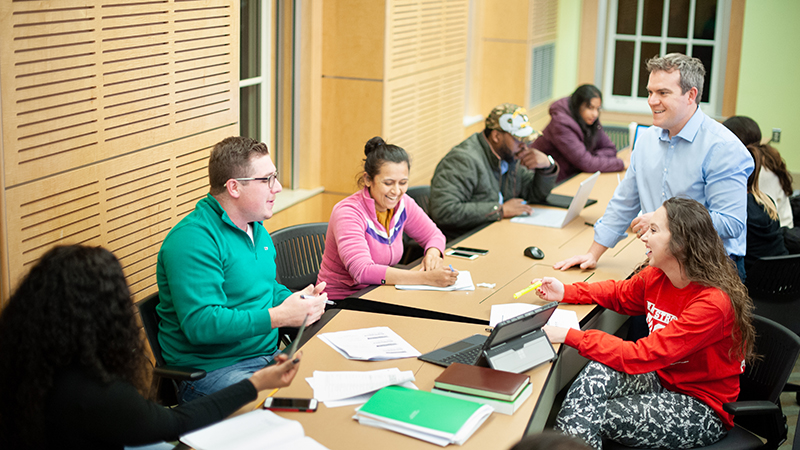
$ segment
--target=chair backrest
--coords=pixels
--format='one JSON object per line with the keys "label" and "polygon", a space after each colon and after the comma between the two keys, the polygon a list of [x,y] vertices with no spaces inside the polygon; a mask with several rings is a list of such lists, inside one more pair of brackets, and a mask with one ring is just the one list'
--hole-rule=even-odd
{"label": "chair backrest", "polygon": [[739,400],[768,400],[779,405],[780,395],[791,373],[800,353],[800,337],[784,326],[770,319],[755,314],[752,321],[756,331],[755,351],[759,356],[758,360],[751,364],[747,365],[745,372],[740,376],[740,391]]}
{"label": "chair backrest", "polygon": [[[800,337],[787,328],[774,321],[754,314],[753,323],[756,332],[755,349],[760,359],[748,365],[740,378],[740,393],[737,401],[760,400],[767,400],[781,408],[780,395],[791,373],[800,353]],[[734,423],[772,442],[782,442],[786,436],[786,421],[782,411],[773,416],[739,414],[734,417]]]}
{"label": "chair backrest", "polygon": [[321,263],[325,247],[326,234],[328,225],[327,222],[293,225],[270,234],[276,249],[277,257],[277,281],[293,291],[301,290],[310,284],[315,284]]}
{"label": "chair backrest", "polygon": [[800,335],[800,255],[786,255],[788,256],[769,257],[758,259],[749,270],[748,268],[746,283],[750,296],[755,306],[755,313],[773,320],[787,327],[795,333]]}
{"label": "chair backrest", "polygon": [[763,257],[754,262],[747,272],[746,284],[751,297],[755,299],[761,299],[773,301],[781,301],[800,298],[800,255],[784,255],[786,256]]}
{"label": "chair backrest", "polygon": [[160,301],[158,292],[148,296],[144,299],[136,303],[139,311],[145,333],[155,359],[157,367],[165,365],[162,355],[158,335],[160,317],[156,309]]}
{"label": "chair backrest", "polygon": [[426,214],[430,215],[429,211],[430,185],[423,185],[421,186],[415,186],[409,187],[406,193],[408,195],[421,207]]}

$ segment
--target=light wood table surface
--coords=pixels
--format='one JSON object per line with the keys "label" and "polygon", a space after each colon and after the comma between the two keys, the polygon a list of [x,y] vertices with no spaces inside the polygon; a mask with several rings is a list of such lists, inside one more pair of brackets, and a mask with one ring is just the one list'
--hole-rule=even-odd
{"label": "light wood table surface", "polygon": [[[597,203],[582,210],[581,215],[563,228],[552,228],[513,223],[505,219],[495,223],[461,240],[458,244],[467,247],[488,249],[489,253],[474,260],[445,256],[444,263],[451,265],[457,270],[469,271],[474,283],[494,283],[494,288],[476,287],[476,291],[403,291],[391,286],[379,286],[360,296],[360,301],[373,311],[384,312],[388,305],[452,315],[475,321],[488,321],[492,305],[516,302],[537,302],[536,294],[529,294],[518,300],[513,299],[513,294],[528,286],[532,279],[547,276],[555,277],[566,283],[626,278],[645,258],[644,244],[631,234],[600,258],[597,269],[585,270],[574,268],[563,272],[551,268],[555,263],[575,255],[586,253],[593,241],[594,231],[591,224],[601,217],[618,183],[618,173],[605,173],[600,176],[590,197],[598,199]],[[578,185],[591,174],[580,174],[556,188],[553,192],[571,195],[577,191]],[[545,257],[541,260],[534,260],[523,255],[524,248],[536,246],[543,250]]]}
{"label": "light wood table surface", "polygon": [[[493,224],[463,239],[458,245],[489,249],[489,254],[472,261],[445,256],[445,262],[458,270],[469,270],[475,283],[496,283],[494,289],[478,288],[474,291],[439,292],[435,291],[400,291],[391,286],[381,286],[363,294],[360,299],[378,308],[389,305],[443,314],[488,324],[492,304],[515,303],[545,304],[533,292],[515,301],[513,294],[529,285],[533,279],[551,275],[566,283],[626,278],[644,259],[645,247],[633,234],[602,256],[597,269],[557,271],[551,267],[556,262],[587,251],[593,240],[592,224],[601,217],[623,173],[607,173],[600,176],[590,196],[599,202],[584,209],[579,217],[561,229],[518,224],[505,220]],[[508,449],[525,434],[543,429],[557,392],[587,363],[574,349],[563,346],[553,364],[544,364],[527,372],[533,384],[533,394],[513,416],[494,413],[463,447],[481,449]],[[308,435],[330,449],[433,449],[432,444],[393,432],[362,425],[352,419],[354,406],[330,408],[321,403],[316,413],[279,413],[284,417],[300,421]],[[388,325],[419,351],[425,353],[475,333],[489,334],[485,325],[346,310],[326,312],[326,318],[333,316],[320,333]],[[379,362],[349,361],[315,336],[302,347],[304,353],[299,372],[292,385],[279,391],[275,396],[312,398],[313,392],[304,378],[312,376],[314,370],[337,371],[367,371],[393,367],[414,371],[418,388],[429,391],[443,368],[414,358]],[[576,311],[583,329],[595,328],[615,332],[627,317],[590,305],[558,305],[562,308]],[[574,195],[579,184],[591,174],[580,174],[552,190],[558,194]],[[543,260],[534,260],[523,256],[523,249],[534,244],[546,253]],[[250,411],[262,402],[266,393],[262,393],[258,400],[244,407],[241,411]],[[629,161],[629,149],[619,153],[624,160]]]}
{"label": "light wood table surface", "polygon": [[[381,449],[428,449],[437,448],[433,444],[390,431],[359,424],[353,418],[355,406],[328,408],[322,402],[315,413],[293,412],[279,412],[282,417],[302,422],[306,434],[332,450]],[[388,326],[423,354],[473,334],[479,333],[488,335],[485,326],[447,321],[342,310],[325,326],[322,333],[380,326]],[[396,367],[401,371],[412,370],[416,379],[414,384],[422,390],[431,391],[435,379],[445,368],[413,358],[371,362],[348,360],[315,336],[303,346],[303,356],[299,371],[291,386],[279,390],[275,396],[313,398],[313,391],[304,378],[313,376],[313,370],[334,371],[368,371]],[[485,449],[506,449],[522,438],[537,401],[538,394],[542,391],[550,373],[551,364],[546,363],[525,373],[531,377],[533,388],[532,396],[512,415],[493,413],[490,417],[465,444],[462,448]],[[262,402],[267,393],[265,391],[258,400],[242,409],[251,410]]]}

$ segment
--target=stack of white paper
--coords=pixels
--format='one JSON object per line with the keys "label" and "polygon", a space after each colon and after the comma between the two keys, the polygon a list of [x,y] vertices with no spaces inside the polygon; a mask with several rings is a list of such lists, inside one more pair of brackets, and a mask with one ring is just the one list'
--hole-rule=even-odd
{"label": "stack of white paper", "polygon": [[[490,326],[493,327],[501,322],[537,309],[541,307],[536,305],[519,303],[504,304],[492,305],[490,316]],[[556,309],[551,316],[547,323],[549,325],[580,330],[580,325],[575,311]]]}
{"label": "stack of white paper", "polygon": [[399,359],[419,356],[421,353],[413,347],[388,327],[374,327],[370,328],[318,334],[320,339],[348,359],[377,361],[382,360]]}
{"label": "stack of white paper", "polygon": [[466,271],[459,271],[456,282],[453,285],[445,287],[441,287],[426,285],[395,285],[396,289],[405,290],[420,290],[443,291],[474,291],[475,287],[472,280],[470,272]]}
{"label": "stack of white paper", "polygon": [[304,436],[304,430],[299,422],[283,418],[267,410],[258,410],[229,419],[199,430],[183,435],[180,440],[184,443],[197,450],[251,450],[267,448],[279,450],[328,450],[312,438]]}
{"label": "stack of white paper", "polygon": [[314,391],[314,398],[325,403],[328,408],[348,405],[365,403],[375,391],[390,385],[398,385],[413,389],[418,389],[412,382],[415,378],[412,371],[401,371],[397,368],[391,368],[373,371],[346,371],[334,372],[314,371],[313,377],[305,378]]}

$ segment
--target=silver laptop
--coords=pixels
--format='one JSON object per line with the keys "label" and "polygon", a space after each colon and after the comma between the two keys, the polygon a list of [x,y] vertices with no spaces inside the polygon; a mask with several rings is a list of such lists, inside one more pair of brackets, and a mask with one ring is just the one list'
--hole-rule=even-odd
{"label": "silver laptop", "polygon": [[581,183],[567,210],[534,208],[530,214],[525,216],[518,216],[511,219],[511,222],[557,228],[562,228],[577,217],[585,205],[596,182],[600,174],[599,170]]}
{"label": "silver laptop", "polygon": [[418,359],[446,367],[455,362],[471,365],[482,366],[515,373],[521,373],[541,364],[555,359],[556,354],[547,336],[542,328],[556,309],[558,302],[552,302],[540,308],[498,323],[488,337],[477,334],[422,355]]}

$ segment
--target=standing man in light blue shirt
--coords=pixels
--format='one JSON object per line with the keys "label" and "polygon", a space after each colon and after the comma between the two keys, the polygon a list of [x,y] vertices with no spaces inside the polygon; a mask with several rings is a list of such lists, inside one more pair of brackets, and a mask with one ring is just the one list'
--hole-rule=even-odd
{"label": "standing man in light blue shirt", "polygon": [[703,86],[705,70],[699,59],[673,53],[647,61],[647,68],[650,73],[647,88],[654,126],[646,130],[636,142],[625,177],[618,187],[603,216],[595,225],[594,241],[587,254],[575,256],[555,264],[554,268],[564,270],[579,264],[582,269],[594,268],[602,254],[627,236],[625,232],[629,225],[639,237],[648,229],[651,215],[666,200],[672,197],[691,198],[703,204],[710,212],[715,228],[722,239],[726,250],[739,269],[740,277],[744,280],[743,257],[746,251],[747,197],[747,180],[755,165],[747,150],[736,137],[718,122],[704,114],[699,107]]}

